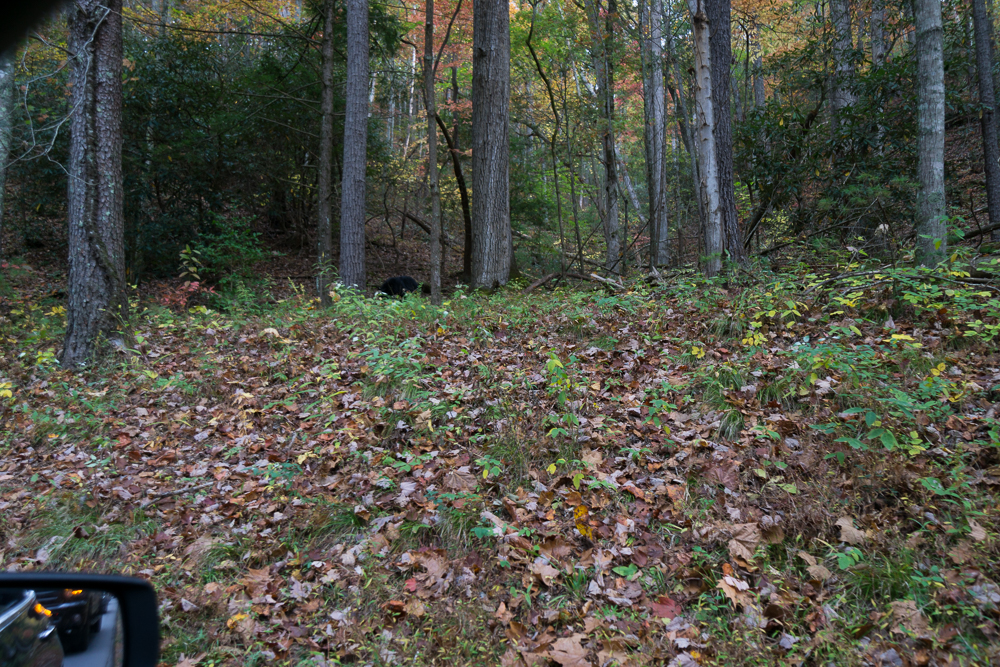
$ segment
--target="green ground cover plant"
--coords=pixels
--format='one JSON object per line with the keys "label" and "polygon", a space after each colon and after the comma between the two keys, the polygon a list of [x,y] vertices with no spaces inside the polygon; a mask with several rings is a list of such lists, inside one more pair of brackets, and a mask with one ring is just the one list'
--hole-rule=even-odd
{"label": "green ground cover plant", "polygon": [[330,310],[292,289],[257,309],[165,308],[135,295],[135,343],[81,373],[65,373],[51,355],[64,328],[64,312],[32,288],[31,276],[10,275],[8,288],[16,295],[0,326],[5,345],[0,362],[0,559],[5,567],[102,569],[150,578],[161,595],[165,664],[234,665],[427,664],[887,664],[894,652],[915,664],[991,664],[1000,658],[997,488],[1000,484],[1000,360],[995,343],[1000,304],[992,282],[964,282],[996,266],[957,257],[939,270],[848,264],[822,274],[803,267],[745,283],[708,281],[686,272],[612,289],[456,293],[436,308],[415,294],[401,300],[369,299],[338,287]]}

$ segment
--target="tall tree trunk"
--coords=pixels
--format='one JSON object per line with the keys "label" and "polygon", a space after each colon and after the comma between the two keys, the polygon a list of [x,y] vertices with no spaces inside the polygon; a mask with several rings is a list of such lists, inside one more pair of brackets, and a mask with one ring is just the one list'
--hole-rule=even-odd
{"label": "tall tree trunk", "polygon": [[[991,60],[993,60],[993,56],[996,52],[997,48],[995,40],[995,36],[992,29],[994,22],[994,11],[993,0],[987,0],[986,5],[987,16],[991,30],[990,31],[990,46]],[[996,92],[1000,90],[1000,71],[994,70],[993,75],[993,86],[997,104],[996,113],[1000,114],[1000,96],[996,96]]]}
{"label": "tall tree trunk", "polygon": [[15,107],[14,69],[12,60],[8,54],[0,53],[0,259],[4,253],[3,235],[4,206],[7,168],[12,142],[11,128]]}
{"label": "tall tree trunk", "polygon": [[700,189],[705,214],[704,229],[706,261],[704,267],[705,274],[710,277],[717,275],[721,268],[721,260],[723,249],[723,227],[720,190],[714,128],[713,73],[709,23],[703,7],[704,0],[687,0],[692,19],[695,59],[695,94],[699,172],[701,180]]}
{"label": "tall tree trunk", "polygon": [[434,0],[426,0],[424,64],[424,88],[427,125],[428,160],[427,165],[431,205],[430,236],[430,276],[431,300],[434,305],[440,305],[442,301],[441,290],[441,217],[437,159],[436,96],[435,92],[434,31]]}
{"label": "tall tree trunk", "polygon": [[923,266],[935,265],[947,255],[945,192],[944,184],[945,108],[945,96],[943,54],[943,32],[940,0],[913,0],[916,31],[918,98],[918,174],[919,188],[916,213],[917,259]]}
{"label": "tall tree trunk", "polygon": [[603,228],[607,252],[605,266],[608,272],[621,273],[621,245],[620,232],[617,163],[615,153],[614,124],[615,107],[614,103],[613,30],[613,17],[616,11],[614,0],[610,0],[602,27],[600,6],[598,0],[585,0],[593,43],[592,56],[596,73],[597,93],[602,112],[602,122],[601,135],[603,172],[601,201],[598,208],[603,217]]}
{"label": "tall tree trunk", "polygon": [[513,250],[509,210],[509,135],[510,55],[509,6],[506,0],[480,0],[474,3],[472,105],[473,173],[471,285],[475,288],[490,288],[507,283],[512,268]]}
{"label": "tall tree trunk", "polygon": [[[872,0],[872,6],[869,18],[869,30],[872,68],[877,70],[884,66],[886,55],[885,23],[886,17],[885,0]],[[880,121],[877,126],[875,143],[877,152],[881,155],[885,131],[884,126]],[[881,118],[883,109],[880,103],[877,113]]]}
{"label": "tall tree trunk", "polygon": [[[984,147],[984,160],[989,223],[994,226],[1000,223],[1000,149],[998,143],[992,71],[991,35],[992,31],[984,0],[972,0],[975,37],[975,43],[981,118],[981,130]],[[991,234],[991,240],[1000,240],[1000,231],[994,229]]]}
{"label": "tall tree trunk", "polygon": [[366,154],[368,110],[369,59],[368,0],[346,0],[347,42],[347,77],[345,95],[344,147],[340,231],[340,277],[343,284],[364,291],[366,283],[365,260],[365,230]]}
{"label": "tall tree trunk", "polygon": [[334,130],[334,83],[333,79],[334,59],[333,37],[335,16],[334,0],[325,0],[323,7],[324,19],[322,49],[322,83],[321,114],[318,186],[318,271],[317,286],[322,305],[326,307],[331,304],[330,288],[333,268],[331,226],[332,204],[332,173]]}
{"label": "tall tree trunk", "polygon": [[662,46],[663,21],[662,0],[641,0],[640,7],[644,9],[646,19],[643,34],[644,68],[644,107],[645,127],[644,140],[649,208],[648,218],[650,245],[649,261],[652,268],[669,264],[669,245],[666,189],[667,189],[665,127],[665,103]]}
{"label": "tall tree trunk", "polygon": [[121,161],[122,137],[122,45],[121,0],[77,0],[69,10],[69,49],[73,58],[73,76],[70,136],[68,212],[69,244],[68,327],[60,360],[64,367],[80,367],[94,358],[102,339],[114,339],[126,325],[128,312],[124,259],[123,188]]}
{"label": "tall tree trunk", "polygon": [[853,106],[856,100],[851,88],[851,84],[854,76],[854,68],[852,59],[853,41],[850,0],[831,0],[830,9],[831,19],[835,33],[833,47],[834,71],[831,101],[834,126],[839,124],[840,115],[843,109]]}
{"label": "tall tree trunk", "polygon": [[[688,121],[690,117],[685,99],[684,80],[676,54],[672,37],[671,21],[668,14],[668,25],[665,31],[667,54],[673,67],[674,76],[676,80],[676,86],[672,85],[669,78],[670,64],[664,69],[668,75],[666,83],[667,89],[674,103],[677,122],[683,144],[690,157],[690,174],[692,181],[692,193],[694,194],[698,209],[699,227],[704,230],[706,217],[704,206],[704,198],[701,191],[701,177],[699,171],[698,147],[694,129]],[[682,237],[679,229],[678,234],[679,242]],[[665,7],[669,13],[669,3]],[[679,244],[678,249],[679,256],[681,252]]]}
{"label": "tall tree trunk", "polygon": [[886,52],[885,27],[886,13],[885,4],[885,0],[872,0],[872,6],[869,21],[869,33],[871,54],[871,58],[873,67],[878,68],[884,65]]}
{"label": "tall tree trunk", "polygon": [[736,208],[733,169],[732,113],[730,99],[732,54],[731,39],[731,11],[730,0],[709,0],[704,3],[710,31],[711,67],[711,90],[713,106],[715,145],[721,221],[723,238],[723,248],[731,261],[742,263],[747,258]]}

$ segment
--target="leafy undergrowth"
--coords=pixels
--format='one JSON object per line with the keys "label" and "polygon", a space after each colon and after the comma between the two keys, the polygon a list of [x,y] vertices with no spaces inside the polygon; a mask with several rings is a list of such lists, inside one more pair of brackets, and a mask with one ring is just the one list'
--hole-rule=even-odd
{"label": "leafy undergrowth", "polygon": [[61,371],[54,361],[65,313],[52,296],[31,291],[38,282],[29,269],[9,273],[0,329],[5,342],[0,365],[0,561],[5,567],[93,569],[148,577],[159,590],[165,665],[361,664],[546,665],[994,664],[1000,657],[1000,509],[1000,356],[997,352],[1000,299],[982,263],[973,277],[956,263],[949,272],[838,265],[761,275],[749,286],[710,284],[683,272],[655,285],[636,283],[624,292],[558,290],[547,293],[456,294],[439,310],[413,295],[404,301],[365,299],[343,291],[326,312],[302,295],[280,301],[257,315],[138,307],[134,348],[79,376]]}

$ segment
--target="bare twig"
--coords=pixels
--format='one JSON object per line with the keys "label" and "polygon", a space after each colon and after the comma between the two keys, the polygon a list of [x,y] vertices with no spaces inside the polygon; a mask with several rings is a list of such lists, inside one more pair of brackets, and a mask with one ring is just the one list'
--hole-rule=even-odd
{"label": "bare twig", "polygon": [[173,496],[183,494],[189,492],[198,491],[213,486],[214,482],[208,482],[195,486],[151,495],[149,498],[154,501]]}

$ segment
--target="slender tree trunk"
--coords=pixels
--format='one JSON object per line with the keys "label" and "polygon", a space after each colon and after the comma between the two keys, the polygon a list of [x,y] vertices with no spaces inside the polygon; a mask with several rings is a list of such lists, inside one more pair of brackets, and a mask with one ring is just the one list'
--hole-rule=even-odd
{"label": "slender tree trunk", "polygon": [[[615,152],[619,177],[619,191],[627,206],[630,201],[642,226],[648,226],[648,220],[641,212],[641,207],[639,199],[627,169],[627,166],[621,154],[620,147],[616,143]],[[627,235],[627,228],[625,232]]]}
{"label": "slender tree trunk", "polygon": [[[699,226],[703,229],[705,225],[706,214],[704,208],[704,199],[701,192],[701,179],[699,168],[698,148],[694,130],[688,121],[690,117],[686,102],[684,87],[684,80],[672,37],[672,21],[669,2],[664,7],[667,18],[667,23],[665,31],[666,45],[666,54],[670,61],[665,68],[667,89],[674,103],[676,119],[682,142],[690,158],[690,175],[692,183],[692,189],[698,209]],[[678,256],[682,253],[682,236],[679,229],[678,234]],[[676,87],[671,83],[670,78],[671,64],[676,82]]]}
{"label": "slender tree trunk", "polygon": [[558,169],[557,142],[560,126],[560,116],[556,103],[555,95],[550,81],[543,68],[531,41],[534,33],[534,22],[537,15],[537,5],[533,5],[531,23],[526,43],[540,77],[544,83],[554,120],[554,125],[549,140],[549,144],[552,167],[559,237],[559,247],[560,271],[565,271],[565,238],[562,211],[562,201],[560,187],[560,178]]}
{"label": "slender tree trunk", "polygon": [[366,154],[368,111],[369,57],[368,7],[367,0],[346,0],[347,42],[347,76],[345,99],[344,146],[340,231],[340,277],[343,284],[364,291],[366,283],[365,260],[365,228]]}
{"label": "slender tree trunk", "polygon": [[918,175],[919,187],[916,218],[917,246],[917,259],[922,265],[932,266],[947,257],[946,218],[944,176],[945,118],[945,96],[943,54],[943,32],[940,0],[913,0],[916,31],[918,98]]}
{"label": "slender tree trunk", "polygon": [[121,0],[77,0],[69,9],[69,50],[73,55],[73,78],[70,135],[68,215],[69,237],[68,326],[60,362],[66,367],[80,367],[95,357],[102,339],[120,339],[118,334],[127,326],[128,308],[124,260],[123,187],[121,163],[122,136],[121,123],[122,101],[122,47]]}
{"label": "slender tree trunk", "polygon": [[389,96],[389,106],[386,127],[386,141],[391,153],[394,141],[394,134],[396,107],[395,105],[397,96],[397,92],[395,89],[395,84],[394,82],[390,84],[393,88]]}
{"label": "slender tree trunk", "polygon": [[414,88],[414,84],[416,76],[416,47],[413,47],[411,53],[410,72],[408,92],[408,98],[406,132],[402,157],[407,160],[409,153],[409,146],[410,144],[415,102]]}
{"label": "slender tree trunk", "polygon": [[425,104],[427,123],[428,160],[427,165],[431,205],[430,236],[430,276],[431,300],[433,304],[440,305],[442,301],[441,292],[441,217],[437,159],[436,95],[435,90],[434,33],[434,0],[426,0],[425,28],[424,69]]}
{"label": "slender tree trunk", "polygon": [[641,0],[641,7],[645,9],[647,29],[643,31],[644,69],[645,153],[649,211],[648,219],[650,244],[649,262],[652,268],[669,264],[669,245],[666,189],[667,188],[665,126],[665,104],[662,45],[663,19],[662,0]]}
{"label": "slender tree trunk", "polygon": [[[762,50],[759,40],[759,26],[758,28],[756,15],[753,20],[753,31],[751,39],[751,49],[755,56],[753,62],[753,103],[755,108],[762,110],[766,103],[766,94],[763,70]],[[770,142],[766,132],[762,129],[759,135],[759,139],[762,154],[766,157],[770,155]],[[744,234],[748,233],[744,227]]]}
{"label": "slender tree trunk", "polygon": [[512,268],[513,250],[509,210],[509,134],[510,56],[509,6],[506,0],[480,0],[474,3],[473,41],[472,120],[473,154],[472,249],[472,288],[491,288],[507,283]]}
{"label": "slender tree trunk", "polygon": [[334,59],[333,37],[335,14],[334,0],[325,0],[323,7],[324,19],[322,49],[322,85],[320,141],[317,190],[318,194],[318,268],[317,287],[322,305],[327,308],[332,302],[329,294],[333,268],[331,228],[332,202],[332,173],[334,130],[334,83],[333,79]]}
{"label": "slender tree trunk", "polygon": [[[667,88],[675,105],[677,122],[683,145],[690,156],[690,175],[692,183],[692,190],[697,204],[699,224],[702,229],[705,225],[704,199],[701,190],[701,177],[699,171],[699,165],[698,148],[694,130],[687,120],[690,116],[687,108],[679,64],[674,60],[675,77],[678,81],[677,89],[667,81]],[[668,48],[671,43],[668,39]]]}
{"label": "slender tree trunk", "polygon": [[715,124],[713,103],[712,56],[710,42],[710,27],[703,6],[704,0],[687,0],[691,15],[694,41],[695,63],[695,97],[697,117],[697,133],[699,169],[701,180],[700,189],[706,214],[704,228],[706,262],[704,268],[705,274],[710,277],[717,275],[721,268],[721,260],[723,249],[723,227],[717,155],[714,130]]}
{"label": "slender tree trunk", "polygon": [[598,99],[601,105],[603,126],[601,130],[602,160],[603,169],[601,202],[598,208],[602,214],[603,228],[607,252],[605,266],[608,272],[621,273],[621,243],[620,234],[617,161],[615,154],[614,123],[615,110],[614,99],[614,82],[613,17],[616,10],[613,0],[609,0],[603,27],[601,19],[601,8],[597,0],[586,0],[586,8],[592,36],[592,56],[596,73]]}
{"label": "slender tree trunk", "polygon": [[[569,178],[571,201],[571,207],[573,218],[575,238],[577,247],[576,258],[579,263],[581,272],[583,269],[583,247],[578,214],[579,203],[577,198],[575,185],[577,178],[576,163],[572,139],[572,120],[569,113],[568,103],[567,72],[564,68],[562,74],[563,85],[562,90],[562,99],[563,117],[565,121],[565,131],[567,155],[566,161]],[[572,261],[569,266],[572,267]]]}
{"label": "slender tree trunk", "polygon": [[[984,147],[984,161],[989,221],[992,226],[1000,223],[1000,149],[998,143],[992,71],[991,35],[992,31],[984,0],[972,0],[978,82],[980,102],[981,128]],[[990,236],[992,240],[1000,240],[1000,231],[994,229]]]}
{"label": "slender tree trunk", "polygon": [[616,0],[608,0],[608,7],[605,17],[605,27],[603,35],[603,71],[604,75],[602,101],[606,126],[602,136],[603,156],[605,166],[604,179],[604,197],[607,214],[605,221],[605,238],[607,245],[607,268],[612,273],[618,274],[622,272],[623,249],[621,240],[619,194],[619,179],[615,147],[615,135],[614,60],[615,56],[614,41],[614,19],[617,13]]}
{"label": "slender tree trunk", "polygon": [[4,228],[3,223],[5,215],[4,205],[7,169],[12,141],[11,131],[15,105],[14,69],[12,60],[9,55],[0,53],[0,259],[4,254]]}
{"label": "slender tree trunk", "polygon": [[444,137],[451,156],[456,183],[459,191],[465,230],[465,239],[463,249],[463,279],[468,282],[471,275],[471,244],[472,228],[470,202],[467,185],[465,179],[460,157],[460,151],[457,143],[458,129],[456,120],[450,133],[442,118],[438,115],[436,119],[439,127]]}
{"label": "slender tree trunk", "polygon": [[762,56],[759,53],[754,60],[754,68],[753,84],[754,90],[754,103],[757,108],[762,108],[766,102],[766,96],[763,72]]}
{"label": "slender tree trunk", "polygon": [[[453,112],[451,140],[448,139],[448,133],[442,122],[441,126],[451,153],[456,182],[459,188],[464,225],[463,262],[463,281],[468,285],[471,281],[472,271],[471,267],[472,247],[472,220],[469,197],[461,161],[459,127],[458,122],[459,114]],[[459,89],[456,66],[451,66],[452,102],[457,104],[459,97]]]}
{"label": "slender tree trunk", "polygon": [[711,58],[711,90],[713,106],[715,145],[723,242],[723,248],[731,261],[741,263],[745,261],[746,254],[736,208],[733,168],[732,114],[730,98],[732,54],[731,39],[731,13],[730,0],[708,0],[704,5],[709,23]]}

